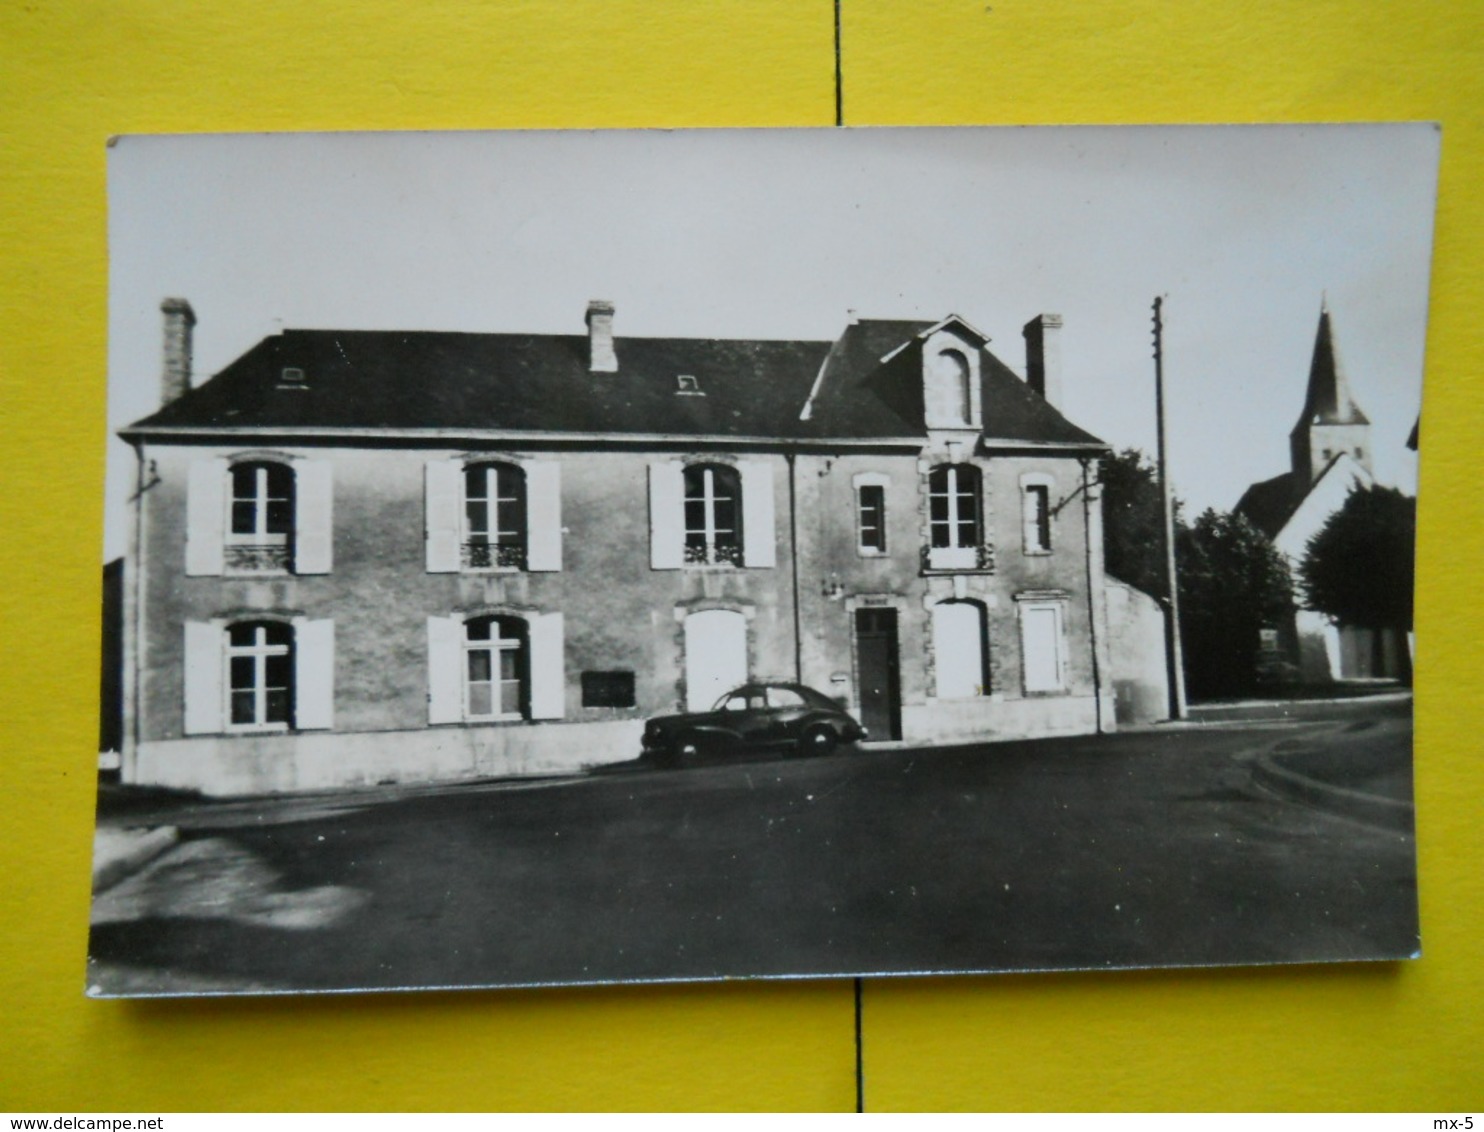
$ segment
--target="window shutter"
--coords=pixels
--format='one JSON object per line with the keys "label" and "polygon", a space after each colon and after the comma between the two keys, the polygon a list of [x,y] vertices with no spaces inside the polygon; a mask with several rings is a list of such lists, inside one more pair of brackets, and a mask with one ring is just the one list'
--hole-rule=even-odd
{"label": "window shutter", "polygon": [[1021,491],[1022,513],[1022,545],[1027,551],[1039,549],[1039,534],[1037,521],[1035,493],[1028,486],[1024,486]]}
{"label": "window shutter", "polygon": [[294,656],[295,700],[294,721],[297,729],[329,729],[333,727],[334,671],[334,622],[330,619],[295,621]]}
{"label": "window shutter", "polygon": [[739,461],[742,486],[744,561],[746,567],[774,567],[776,559],[775,519],[773,485],[773,469],[771,463],[761,460]]}
{"label": "window shutter", "polygon": [[561,466],[557,461],[521,461],[526,478],[527,517],[527,568],[532,571],[559,571],[562,567],[562,532],[560,476]]}
{"label": "window shutter", "polygon": [[224,546],[226,509],[227,461],[219,457],[192,461],[188,473],[187,496],[186,573],[191,576],[220,576],[224,571]]}
{"label": "window shutter", "polygon": [[428,572],[459,572],[461,564],[460,540],[463,493],[463,467],[456,460],[437,460],[426,463],[425,491],[426,567]]}
{"label": "window shutter", "polygon": [[295,461],[295,499],[294,503],[295,531],[293,570],[299,575],[326,574],[331,571],[333,548],[333,495],[331,463],[324,460]]}
{"label": "window shutter", "polygon": [[559,612],[531,615],[528,620],[530,655],[530,706],[532,719],[559,719],[564,717],[566,694],[564,643],[564,615]]}
{"label": "window shutter", "polygon": [[428,646],[428,707],[430,724],[461,722],[463,715],[463,648],[464,625],[461,617],[434,617],[427,618]]}
{"label": "window shutter", "polygon": [[650,464],[649,475],[651,554],[652,569],[679,569],[683,565],[684,551],[684,488],[682,463],[676,461],[663,461]]}
{"label": "window shutter", "polygon": [[207,622],[188,622],[184,626],[184,730],[186,734],[207,734],[223,732],[225,716],[223,690],[223,671],[224,667],[223,634],[219,625]]}

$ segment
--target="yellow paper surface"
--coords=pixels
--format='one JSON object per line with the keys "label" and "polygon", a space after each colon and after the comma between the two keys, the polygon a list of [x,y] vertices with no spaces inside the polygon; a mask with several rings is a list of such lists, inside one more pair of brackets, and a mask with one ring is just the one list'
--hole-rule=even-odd
{"label": "yellow paper surface", "polygon": [[[97,703],[106,291],[105,139],[118,133],[354,129],[830,124],[835,115],[833,3],[753,0],[731,5],[629,0],[594,2],[293,3],[16,1],[0,7],[0,414],[4,432],[0,559],[4,657],[0,923],[0,1110],[144,1112],[199,1109],[848,1108],[854,1103],[852,991],[849,982],[145,1003],[95,1002],[83,998]],[[1229,3],[841,0],[845,121],[856,124],[1240,121],[1439,120],[1445,133],[1424,403],[1417,636],[1417,774],[1424,958],[1416,963],[1315,968],[871,981],[865,991],[866,1104],[874,1108],[1273,1108],[1471,1110],[1484,1101],[1484,911],[1484,723],[1475,686],[1484,609],[1478,582],[1484,539],[1472,441],[1484,424],[1480,262],[1484,260],[1483,7],[1473,2],[1286,0]]]}

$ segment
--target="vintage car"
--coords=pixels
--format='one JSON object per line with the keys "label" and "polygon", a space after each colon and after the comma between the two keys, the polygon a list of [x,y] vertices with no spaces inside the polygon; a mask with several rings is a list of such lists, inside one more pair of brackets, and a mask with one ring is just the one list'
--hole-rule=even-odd
{"label": "vintage car", "polygon": [[644,759],[660,765],[674,765],[702,754],[724,754],[762,748],[780,748],[787,752],[805,755],[826,755],[843,743],[851,743],[865,737],[867,730],[833,700],[807,686],[791,683],[749,683],[723,695],[711,711],[656,717],[647,722],[642,741]]}

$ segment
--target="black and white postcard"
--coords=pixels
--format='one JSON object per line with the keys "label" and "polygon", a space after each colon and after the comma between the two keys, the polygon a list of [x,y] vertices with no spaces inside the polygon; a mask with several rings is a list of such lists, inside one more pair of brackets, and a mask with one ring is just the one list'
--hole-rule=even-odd
{"label": "black and white postcard", "polygon": [[1341,126],[770,130],[124,137],[110,147],[109,430],[103,578],[104,664],[89,994],[131,996],[1384,960],[1419,954],[1412,776],[1412,572],[1418,436],[1439,131],[1427,124]]}

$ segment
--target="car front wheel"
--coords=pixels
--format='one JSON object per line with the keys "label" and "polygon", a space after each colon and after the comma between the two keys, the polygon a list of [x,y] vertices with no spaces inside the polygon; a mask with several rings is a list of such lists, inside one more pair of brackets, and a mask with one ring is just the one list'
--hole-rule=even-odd
{"label": "car front wheel", "polygon": [[804,732],[799,741],[800,754],[811,756],[823,756],[833,752],[838,742],[838,737],[832,729],[824,725],[815,725]]}

